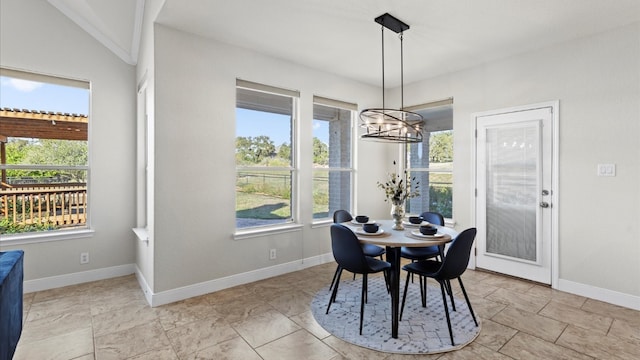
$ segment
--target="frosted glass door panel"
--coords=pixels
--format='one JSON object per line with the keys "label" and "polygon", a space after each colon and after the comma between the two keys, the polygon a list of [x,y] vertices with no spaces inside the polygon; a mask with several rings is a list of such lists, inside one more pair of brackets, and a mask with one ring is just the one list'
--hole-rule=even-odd
{"label": "frosted glass door panel", "polygon": [[539,235],[537,222],[538,198],[540,175],[539,163],[540,159],[540,139],[539,122],[535,122],[486,129],[486,238],[486,254],[490,255],[513,258],[533,262],[538,262]]}

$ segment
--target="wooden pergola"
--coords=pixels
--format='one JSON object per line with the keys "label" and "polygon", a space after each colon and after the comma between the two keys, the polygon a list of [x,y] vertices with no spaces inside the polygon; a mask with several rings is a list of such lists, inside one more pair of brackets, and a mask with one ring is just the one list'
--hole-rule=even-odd
{"label": "wooden pergola", "polygon": [[0,136],[9,137],[15,137],[68,140],[87,140],[87,136],[88,120],[86,115],[26,110],[4,108],[0,110]]}
{"label": "wooden pergola", "polygon": [[[0,111],[0,164],[6,164],[6,152],[5,145],[9,137],[35,138],[46,139],[73,140],[88,140],[88,119],[86,115],[17,109],[3,108]],[[6,171],[2,170],[2,183],[6,183]]]}

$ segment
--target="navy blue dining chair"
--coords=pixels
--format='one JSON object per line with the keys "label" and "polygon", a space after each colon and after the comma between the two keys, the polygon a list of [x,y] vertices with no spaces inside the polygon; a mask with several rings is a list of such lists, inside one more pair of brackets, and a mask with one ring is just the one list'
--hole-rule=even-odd
{"label": "navy blue dining chair", "polygon": [[[477,328],[478,324],[461,278],[468,265],[470,257],[471,248],[476,235],[476,228],[469,228],[460,233],[451,243],[446,254],[443,261],[425,260],[410,263],[403,266],[403,270],[407,271],[407,275],[399,318],[401,320],[405,304],[410,275],[415,274],[424,278],[424,295],[426,299],[426,278],[434,278],[440,285],[447,322],[452,346],[454,343],[451,322],[447,303],[446,288],[448,281],[457,278],[470,312]],[[448,291],[454,312],[456,312],[452,291]],[[420,284],[421,288],[423,283],[421,280]]]}
{"label": "navy blue dining chair", "polygon": [[[371,244],[361,244],[363,252],[366,256],[375,257],[380,257],[380,260],[383,260],[383,255],[385,254],[386,250],[382,247]],[[337,224],[353,220],[352,215],[346,210],[336,210],[333,215],[333,222]],[[334,274],[329,290],[333,288],[335,281],[341,267],[338,265]],[[354,278],[355,280],[355,273]]]}
{"label": "navy blue dining chair", "polygon": [[[444,250],[444,246],[428,246],[424,247],[401,247],[401,257],[412,261],[413,262],[421,260],[425,260],[442,256]],[[443,215],[436,212],[423,212],[420,216],[423,220],[435,225],[444,226],[445,222]],[[424,302],[422,306],[426,306]],[[423,298],[424,300],[424,293]]]}
{"label": "navy blue dining chair", "polygon": [[[349,271],[355,274],[362,274],[361,308],[360,311],[360,336],[362,334],[364,307],[366,300],[367,294],[368,274],[383,272],[387,274],[392,264],[385,261],[375,259],[364,254],[362,247],[356,235],[350,229],[343,225],[339,224],[331,224],[331,240],[333,256],[338,264],[339,269],[326,312],[328,314],[332,303],[335,302],[336,295],[338,290],[341,275],[343,270]],[[386,282],[387,276],[384,277]]]}
{"label": "navy blue dining chair", "polygon": [[[401,257],[414,261],[423,260],[440,256],[441,254],[441,248],[437,246],[429,246],[425,247],[401,247]],[[445,224],[444,218],[441,214],[434,212],[423,212],[420,216],[423,220],[435,225],[444,226]]]}

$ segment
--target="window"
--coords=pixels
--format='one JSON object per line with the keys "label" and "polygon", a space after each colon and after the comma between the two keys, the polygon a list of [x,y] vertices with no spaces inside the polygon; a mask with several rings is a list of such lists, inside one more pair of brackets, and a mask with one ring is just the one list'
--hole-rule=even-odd
{"label": "window", "polygon": [[438,212],[446,218],[453,218],[452,200],[453,180],[453,120],[452,99],[412,107],[411,110],[420,114],[425,118],[425,126],[423,130],[423,142],[407,145],[408,168],[410,175],[420,182],[420,196],[408,200],[408,212],[418,214],[427,211]]}
{"label": "window", "polygon": [[151,118],[150,114],[151,106],[150,94],[147,91],[147,80],[145,76],[138,86],[137,101],[137,117],[136,140],[137,145],[136,154],[136,226],[133,230],[141,241],[148,241],[149,237],[149,225],[148,221],[153,198],[149,192],[151,188],[149,184],[154,169],[149,169],[149,159],[153,157],[152,152],[150,155],[150,126]]}
{"label": "window", "polygon": [[236,173],[237,177],[236,188],[236,228],[240,229],[289,223],[294,221],[294,183],[295,166],[294,156],[296,146],[294,132],[298,93],[291,91],[245,81],[237,80],[236,91]]}
{"label": "window", "polygon": [[2,68],[0,75],[0,234],[30,233],[47,230],[62,230],[86,227],[88,222],[87,180],[89,171],[88,156],[88,130],[89,83],[11,70]]}
{"label": "window", "polygon": [[314,97],[313,119],[313,219],[331,218],[334,212],[339,209],[351,210],[352,186],[353,169],[352,164],[352,127],[356,105],[318,97]]}

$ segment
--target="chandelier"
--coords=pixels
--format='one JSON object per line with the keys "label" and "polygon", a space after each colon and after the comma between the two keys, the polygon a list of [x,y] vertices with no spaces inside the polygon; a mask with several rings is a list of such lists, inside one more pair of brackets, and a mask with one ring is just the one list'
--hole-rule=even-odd
{"label": "chandelier", "polygon": [[[423,138],[422,133],[423,117],[419,114],[404,110],[403,101],[403,32],[409,29],[409,25],[389,14],[386,13],[375,18],[375,22],[381,24],[382,36],[382,108],[371,108],[365,109],[360,113],[361,127],[365,128],[366,132],[360,136],[363,139],[403,143],[417,143],[422,142]],[[400,88],[401,94],[401,104],[400,109],[385,108],[385,100],[384,31],[385,27],[386,28],[400,34],[401,84]]]}

